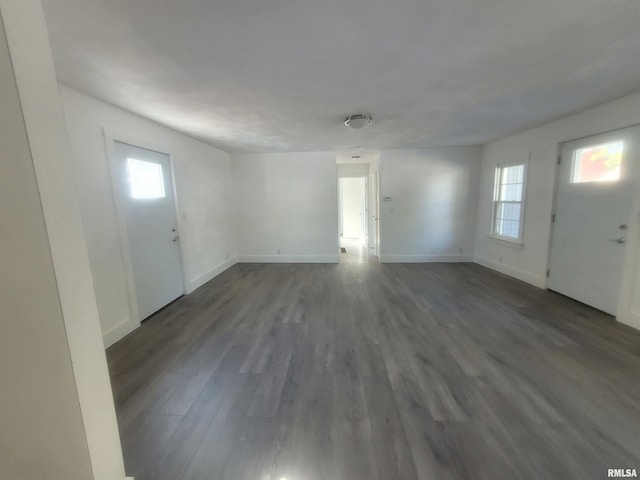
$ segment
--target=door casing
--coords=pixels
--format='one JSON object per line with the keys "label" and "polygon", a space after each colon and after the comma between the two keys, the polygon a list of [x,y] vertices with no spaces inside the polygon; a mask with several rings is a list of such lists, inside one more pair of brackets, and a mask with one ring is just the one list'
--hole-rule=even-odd
{"label": "door casing", "polygon": [[[109,165],[110,179],[117,220],[119,237],[125,274],[130,314],[130,318],[123,321],[128,324],[126,329],[119,332],[131,331],[138,327],[143,319],[141,317],[137,299],[131,250],[129,243],[125,209],[122,203],[122,193],[118,188],[118,183],[114,180],[117,176],[118,160],[115,145],[115,141],[162,153],[168,156],[174,192],[174,203],[176,214],[177,235],[181,237],[182,228],[176,183],[175,172],[172,156],[168,147],[156,144],[152,142],[132,136],[126,133],[103,129],[103,133]],[[183,292],[186,294],[190,293],[190,288],[186,278],[189,278],[185,260],[184,241],[179,241],[179,254]]]}
{"label": "door casing", "polygon": [[[635,152],[633,176],[634,180],[633,196],[628,224],[629,228],[626,236],[627,240],[623,265],[622,277],[616,316],[618,320],[640,329],[640,256],[638,250],[640,246],[640,130],[640,124],[635,124],[615,129],[565,140],[557,144],[555,168],[553,181],[552,214],[549,219],[551,226],[549,233],[547,247],[547,273],[550,269],[554,228],[553,216],[557,212],[560,161],[564,144],[581,140],[585,140],[607,134],[633,129],[635,137]],[[549,279],[545,276],[543,288],[548,289]]]}

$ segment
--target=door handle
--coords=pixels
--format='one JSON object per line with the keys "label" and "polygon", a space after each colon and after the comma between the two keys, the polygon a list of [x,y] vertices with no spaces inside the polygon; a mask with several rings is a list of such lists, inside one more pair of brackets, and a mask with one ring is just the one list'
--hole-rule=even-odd
{"label": "door handle", "polygon": [[620,237],[618,238],[608,239],[609,241],[620,244],[624,244],[626,240],[624,237]]}
{"label": "door handle", "polygon": [[172,240],[172,242],[177,242],[179,238],[180,237],[176,235]]}

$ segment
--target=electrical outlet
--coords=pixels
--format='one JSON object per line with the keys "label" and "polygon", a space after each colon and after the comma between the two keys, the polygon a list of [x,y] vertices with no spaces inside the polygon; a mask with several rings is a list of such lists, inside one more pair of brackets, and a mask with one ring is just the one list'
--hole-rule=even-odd
{"label": "electrical outlet", "polygon": [[226,260],[227,259],[229,259],[229,255],[227,252],[225,255]]}
{"label": "electrical outlet", "polygon": [[500,256],[499,255],[498,260],[501,264],[503,262],[503,258],[504,257]]}
{"label": "electrical outlet", "polygon": [[279,249],[277,249],[277,254],[280,254],[281,252],[281,250]]}
{"label": "electrical outlet", "polygon": [[463,252],[463,248],[459,248],[458,251],[459,254],[462,254]]}

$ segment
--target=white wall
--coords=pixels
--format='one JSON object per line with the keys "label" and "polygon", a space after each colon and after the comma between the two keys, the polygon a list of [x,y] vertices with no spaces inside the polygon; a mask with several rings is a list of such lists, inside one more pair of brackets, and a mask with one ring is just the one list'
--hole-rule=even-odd
{"label": "white wall", "polygon": [[234,154],[232,158],[233,186],[235,202],[235,213],[239,260],[247,262],[338,262],[338,222],[336,154],[331,152],[306,153]]}
{"label": "white wall", "polygon": [[60,86],[68,129],[76,180],[82,211],[103,334],[107,345],[116,341],[138,326],[139,319],[133,318],[127,295],[127,272],[123,258],[109,170],[107,151],[103,129],[109,136],[147,148],[154,148],[170,155],[173,163],[178,209],[178,218],[187,292],[198,287],[234,263],[236,258],[235,235],[232,215],[230,158],[228,154],[203,143],[66,87]]}
{"label": "white wall", "polygon": [[0,0],[0,12],[5,30],[0,27],[0,101],[3,111],[0,120],[0,249],[0,302],[2,325],[0,343],[0,478],[30,480],[46,478],[53,480],[124,480],[124,466],[87,252],[77,200],[72,185],[72,172],[64,121],[41,3],[37,0]]}
{"label": "white wall", "polygon": [[[567,141],[640,123],[640,94],[635,94],[513,136],[486,145],[483,150],[478,207],[478,218],[474,261],[540,287],[545,287],[549,247],[556,164],[560,143]],[[489,237],[494,175],[496,164],[530,157],[529,163],[524,231],[524,244],[522,248],[517,248]],[[637,268],[633,263],[631,272],[625,272],[623,294],[628,295],[632,288],[634,298],[640,298],[640,290],[634,279]],[[633,318],[640,312],[632,313],[623,309],[618,313],[621,320],[640,326],[640,322]]]}
{"label": "white wall", "polygon": [[[382,152],[380,170],[380,209],[381,261],[386,262],[471,261],[474,246],[477,192],[477,179],[480,168],[480,147],[448,147],[442,148],[399,150],[386,150]],[[384,196],[391,196],[393,201],[384,201]]]}
{"label": "white wall", "polygon": [[[41,478],[64,479],[90,477],[91,468],[84,438],[84,430],[62,315],[33,166],[3,29],[0,24],[0,100],[4,111],[0,118],[0,140],[3,146],[0,152],[0,221],[2,225],[0,232],[0,304],[2,308],[2,333],[0,337],[0,400],[2,418],[0,432],[0,478]],[[55,415],[50,415],[51,404],[57,406]],[[70,460],[58,463],[58,457]],[[64,442],[58,441],[59,436],[65,438]]]}
{"label": "white wall", "polygon": [[366,177],[368,177],[370,172],[369,163],[357,163],[355,164],[338,164],[337,167],[338,177],[341,178]]}

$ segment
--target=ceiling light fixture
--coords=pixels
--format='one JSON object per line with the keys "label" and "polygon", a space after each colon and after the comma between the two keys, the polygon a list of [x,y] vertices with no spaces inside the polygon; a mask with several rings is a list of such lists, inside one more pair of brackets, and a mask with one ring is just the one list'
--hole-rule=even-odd
{"label": "ceiling light fixture", "polygon": [[373,122],[372,116],[368,114],[353,114],[346,117],[344,124],[350,128],[359,129],[369,125]]}

